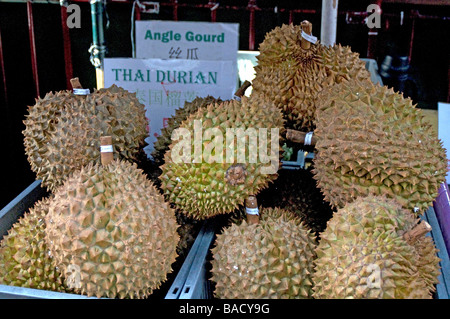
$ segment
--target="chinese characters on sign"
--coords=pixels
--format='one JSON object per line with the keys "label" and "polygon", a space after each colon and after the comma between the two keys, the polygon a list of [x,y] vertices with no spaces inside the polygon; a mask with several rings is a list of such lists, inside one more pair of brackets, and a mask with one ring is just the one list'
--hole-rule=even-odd
{"label": "chinese characters on sign", "polygon": [[136,21],[136,59],[120,58],[105,59],[104,69],[105,87],[115,84],[136,93],[137,98],[146,106],[146,117],[149,123],[146,152],[149,156],[157,137],[168,118],[174,114],[176,109],[183,107],[185,102],[190,102],[197,97],[205,97],[209,95],[223,100],[231,99],[238,86],[237,63],[239,24],[232,23],[187,22],[149,20],[145,21]]}
{"label": "chinese characters on sign", "polygon": [[180,47],[174,48],[175,47],[171,47],[169,51],[169,58],[171,59],[175,58],[176,59],[180,59],[184,57],[185,59],[189,59],[198,60],[198,57],[197,52],[198,48],[189,48],[185,49],[186,53],[186,56],[182,55],[183,51]]}

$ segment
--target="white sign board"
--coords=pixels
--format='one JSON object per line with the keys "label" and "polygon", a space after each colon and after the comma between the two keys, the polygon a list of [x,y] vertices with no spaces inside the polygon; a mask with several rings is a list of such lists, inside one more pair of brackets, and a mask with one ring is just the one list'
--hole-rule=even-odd
{"label": "white sign board", "polygon": [[[450,163],[450,129],[449,125],[450,121],[450,103],[446,103],[438,102],[438,138],[443,142],[443,146],[446,150],[448,163]],[[447,184],[450,184],[450,177],[447,172],[446,179]]]}
{"label": "white sign board", "polygon": [[136,21],[136,58],[143,58],[182,59],[229,61],[237,61],[239,30],[239,24],[235,23],[225,23],[174,21],[147,20],[145,21]]}
{"label": "white sign board", "polygon": [[236,79],[232,74],[232,61],[209,61],[172,59],[168,60],[158,59],[105,58],[104,65],[105,88],[115,84],[131,92],[136,92],[137,98],[146,106],[146,116],[149,122],[149,136],[145,141],[149,144],[145,149],[147,156],[151,153],[156,138],[167,122],[168,118],[174,114],[176,109],[183,107],[186,101],[192,101],[196,96],[205,97],[209,95],[225,100],[233,97],[236,86]]}

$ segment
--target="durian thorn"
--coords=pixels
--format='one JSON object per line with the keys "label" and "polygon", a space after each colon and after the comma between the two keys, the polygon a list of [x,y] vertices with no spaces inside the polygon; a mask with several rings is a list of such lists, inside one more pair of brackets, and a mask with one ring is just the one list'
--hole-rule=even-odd
{"label": "durian thorn", "polygon": [[112,137],[110,136],[101,136],[100,138],[101,152],[101,162],[103,166],[107,166],[110,162],[114,160],[113,152],[109,150],[112,148]]}
{"label": "durian thorn", "polygon": [[[312,23],[307,20],[303,20],[301,23],[301,27],[302,31],[309,35],[313,34],[312,33]],[[301,47],[306,50],[309,50],[312,43],[302,37],[300,41],[301,41]]]}
{"label": "durian thorn", "polygon": [[[305,144],[305,141],[307,133],[296,130],[290,129],[286,129],[286,139],[291,141],[295,143],[298,143]],[[316,145],[317,141],[317,139],[315,135],[313,134],[310,141],[310,145]],[[312,133],[314,132],[310,132],[308,133]]]}
{"label": "durian thorn", "polygon": [[432,230],[432,227],[426,221],[422,221],[411,229],[403,234],[403,238],[410,244],[412,244],[418,239],[424,235]]}
{"label": "durian thorn", "polygon": [[257,200],[256,196],[252,195],[249,195],[245,200],[245,205],[247,214],[246,215],[246,219],[248,224],[259,224],[260,222],[259,213],[254,214],[254,211],[258,209]]}
{"label": "durian thorn", "polygon": [[252,85],[247,79],[241,86],[234,94],[235,96],[240,97],[244,96],[246,89]]}
{"label": "durian thorn", "polygon": [[81,89],[83,88],[80,82],[78,77],[70,79],[70,83],[71,83],[73,89]]}

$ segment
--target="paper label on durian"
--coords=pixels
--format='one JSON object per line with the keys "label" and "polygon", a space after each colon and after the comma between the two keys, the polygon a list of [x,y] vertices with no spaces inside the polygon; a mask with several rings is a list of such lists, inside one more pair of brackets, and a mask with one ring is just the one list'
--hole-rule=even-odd
{"label": "paper label on durian", "polygon": [[148,122],[149,136],[145,139],[148,145],[144,149],[147,155],[151,154],[154,144],[162,128],[167,124],[167,120],[174,114],[176,109],[183,107],[185,102],[189,102],[198,97],[205,97],[209,95],[224,100],[232,99],[236,88],[237,77],[233,72],[232,61],[213,61],[146,59],[116,58],[106,58],[104,64],[105,88],[115,84],[131,92],[135,92],[139,101],[145,105]]}
{"label": "paper label on durian", "polygon": [[90,93],[90,89],[80,89],[74,88],[73,91],[74,95],[89,95]]}
{"label": "paper label on durian", "polygon": [[250,215],[259,215],[259,209],[257,208],[252,208],[246,207],[245,210],[246,208],[246,213]]}
{"label": "paper label on durian", "polygon": [[313,132],[308,132],[305,136],[305,138],[304,145],[311,145],[312,140]]}
{"label": "paper label on durian", "polygon": [[101,153],[112,153],[113,151],[113,146],[111,145],[102,145],[100,146],[101,150],[100,149]]}
{"label": "paper label on durian", "polygon": [[317,37],[308,34],[303,31],[301,33],[302,38],[303,38],[310,42],[314,44],[317,42]]}

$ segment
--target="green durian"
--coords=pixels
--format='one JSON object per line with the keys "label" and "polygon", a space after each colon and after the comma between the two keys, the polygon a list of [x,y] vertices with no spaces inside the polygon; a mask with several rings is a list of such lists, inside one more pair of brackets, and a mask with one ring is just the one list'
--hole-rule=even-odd
{"label": "green durian", "polygon": [[[190,115],[180,126],[176,132],[178,134],[165,154],[164,163],[160,177],[162,189],[167,200],[172,203],[185,214],[196,219],[204,219],[221,214],[231,213],[242,204],[249,195],[255,195],[277,177],[280,153],[279,138],[283,128],[283,119],[280,111],[272,106],[271,102],[261,99],[243,97],[241,101],[234,100],[211,104]],[[265,146],[263,137],[267,138]]]}
{"label": "green durian", "polygon": [[154,144],[154,149],[151,154],[153,159],[156,163],[162,163],[164,158],[164,154],[168,149],[172,141],[171,140],[172,132],[179,127],[184,120],[191,114],[196,112],[200,107],[205,107],[209,104],[214,103],[220,103],[223,101],[219,98],[217,99],[209,95],[203,98],[201,97],[197,97],[190,102],[185,102],[183,107],[175,110],[175,114],[169,118],[167,122],[167,126],[162,129],[160,134]]}
{"label": "green durian", "polygon": [[58,268],[54,266],[53,257],[45,241],[46,226],[45,219],[49,208],[50,198],[45,198],[40,200],[22,217],[16,222],[5,236],[0,243],[0,284],[19,287],[39,289],[60,292],[66,292],[70,290],[64,284],[63,275]]}

